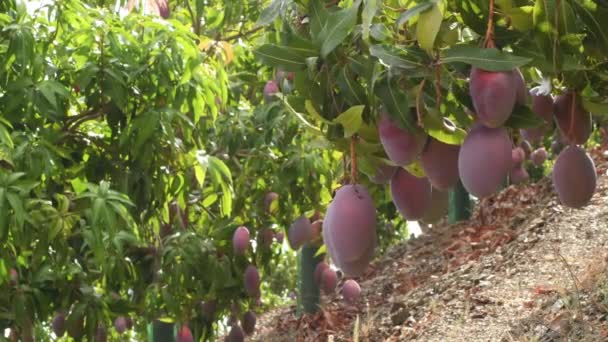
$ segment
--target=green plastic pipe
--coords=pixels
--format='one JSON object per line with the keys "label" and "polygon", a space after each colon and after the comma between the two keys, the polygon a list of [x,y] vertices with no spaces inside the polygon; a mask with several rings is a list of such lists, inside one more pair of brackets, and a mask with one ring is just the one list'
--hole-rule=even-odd
{"label": "green plastic pipe", "polygon": [[319,310],[320,296],[319,288],[314,279],[314,272],[317,264],[323,260],[322,255],[314,257],[319,247],[315,246],[305,245],[298,254],[298,287],[299,289],[298,304],[299,311],[308,314],[314,314]]}
{"label": "green plastic pipe", "polygon": [[470,198],[469,194],[464,187],[460,179],[454,187],[449,193],[449,201],[448,222],[452,224],[461,221],[470,219],[472,208],[472,202]]}

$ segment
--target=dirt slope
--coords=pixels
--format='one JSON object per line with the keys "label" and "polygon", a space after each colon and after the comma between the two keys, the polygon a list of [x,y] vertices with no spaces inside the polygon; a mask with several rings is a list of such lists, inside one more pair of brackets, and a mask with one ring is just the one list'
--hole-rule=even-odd
{"label": "dirt slope", "polygon": [[356,307],[345,306],[339,295],[325,299],[324,310],[313,317],[298,317],[292,308],[279,309],[260,318],[257,332],[251,341],[352,341],[357,339],[364,341],[608,341],[608,274],[606,264],[608,253],[608,179],[605,175],[606,163],[599,150],[593,153],[598,169],[598,189],[590,205],[581,210],[565,209],[558,204],[548,178],[536,184],[509,188],[492,198],[485,200],[470,221],[455,225],[439,225],[430,232],[396,247],[371,267],[367,274],[358,280],[363,290],[362,299]]}

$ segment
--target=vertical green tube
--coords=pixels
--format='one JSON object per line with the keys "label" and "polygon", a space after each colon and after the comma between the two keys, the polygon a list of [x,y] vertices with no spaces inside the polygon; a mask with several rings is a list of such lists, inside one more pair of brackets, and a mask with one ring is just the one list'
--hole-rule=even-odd
{"label": "vertical green tube", "polygon": [[165,322],[158,320],[156,320],[148,324],[148,342],[175,342],[175,336],[176,334],[174,324]]}
{"label": "vertical green tube", "polygon": [[312,314],[318,312],[319,306],[320,292],[314,278],[314,272],[317,265],[323,259],[322,255],[315,257],[315,255],[319,247],[315,246],[305,245],[298,254],[298,285],[299,289],[298,304],[299,311],[308,314]]}
{"label": "vertical green tube", "polygon": [[471,200],[469,194],[464,187],[460,179],[455,186],[449,193],[449,206],[448,219],[449,223],[454,223],[465,220],[469,219],[471,215],[472,205]]}

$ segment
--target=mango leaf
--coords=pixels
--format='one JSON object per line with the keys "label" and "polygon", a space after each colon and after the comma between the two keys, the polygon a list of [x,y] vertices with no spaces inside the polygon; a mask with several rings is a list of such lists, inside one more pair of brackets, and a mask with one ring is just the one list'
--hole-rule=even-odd
{"label": "mango leaf", "polygon": [[272,44],[265,44],[254,50],[254,55],[263,63],[272,67],[280,67],[287,71],[297,71],[305,69],[306,65],[306,58],[298,53],[293,51],[288,48]]}
{"label": "mango leaf", "polygon": [[319,255],[327,254],[327,248],[325,244],[323,244],[323,245],[319,247],[317,251],[315,253],[314,257],[321,256]]}
{"label": "mango leaf", "polygon": [[367,41],[369,40],[370,32],[372,24],[373,19],[376,14],[378,5],[378,0],[364,0],[364,8],[362,14],[362,36],[363,40]]}
{"label": "mango leaf", "polygon": [[546,122],[541,117],[533,112],[529,107],[516,104],[514,109],[511,115],[507,121],[503,126],[509,127],[515,129],[520,129],[527,128],[538,127],[544,124]]}
{"label": "mango leaf", "polygon": [[425,177],[425,174],[423,169],[418,158],[411,163],[410,164],[403,167],[406,170],[411,174],[417,177]]}
{"label": "mango leaf", "polygon": [[402,13],[397,20],[396,23],[397,28],[399,28],[409,20],[417,15],[435,5],[434,4],[434,3],[430,1],[426,1],[418,4],[415,6]]}
{"label": "mango leaf", "polygon": [[593,102],[588,99],[583,97],[582,100],[582,104],[585,109],[590,112],[594,115],[600,117],[607,118],[608,116],[608,103],[603,103]]}
{"label": "mango leaf", "polygon": [[271,4],[262,11],[254,27],[266,26],[270,24],[279,16],[282,6],[288,5],[292,1],[280,0],[273,0]]}
{"label": "mango leaf", "polygon": [[329,13],[325,7],[324,1],[320,0],[311,0],[309,14],[310,12],[310,23],[311,35],[315,43],[319,45],[322,43],[321,33],[326,24]]}
{"label": "mango leaf", "polygon": [[337,83],[341,93],[344,97],[347,102],[352,105],[366,104],[367,102],[365,91],[361,85],[357,82],[350,71],[349,66],[344,66],[340,71],[337,78]]}
{"label": "mango leaf", "polygon": [[588,2],[573,1],[574,10],[577,12],[582,20],[588,28],[589,35],[593,36],[595,41],[597,42],[596,46],[604,51],[608,51],[608,25],[601,22],[608,17],[608,8],[599,6],[597,4],[594,6]]}
{"label": "mango leaf", "polygon": [[422,56],[415,50],[408,48],[399,48],[388,45],[377,44],[370,46],[370,54],[378,58],[380,62],[388,66],[405,69],[410,69],[424,67]]}
{"label": "mango leaf", "polygon": [[381,100],[385,110],[386,110],[391,118],[396,121],[399,126],[410,130],[414,129],[415,124],[412,117],[409,104],[405,90],[401,89],[396,81],[386,78],[379,81],[375,86],[374,92]]}
{"label": "mango leaf", "polygon": [[334,124],[319,114],[313,103],[309,100],[305,100],[305,107],[308,113],[315,118],[327,124]]}
{"label": "mango leaf", "polygon": [[441,3],[435,3],[432,7],[420,13],[416,28],[416,38],[421,48],[428,51],[432,49],[443,20],[443,12],[441,7]]}
{"label": "mango leaf", "polygon": [[357,0],[351,7],[330,14],[325,25],[319,35],[322,40],[321,51],[321,56],[325,58],[340,44],[341,44],[350,33],[356,24],[358,9],[362,0]]}
{"label": "mango leaf", "polygon": [[425,130],[430,136],[439,141],[447,144],[456,145],[461,145],[466,136],[466,132],[464,129],[456,127],[454,123],[450,120],[441,116],[441,114],[435,111],[430,111],[425,115],[423,117],[423,122]]}
{"label": "mango leaf", "polygon": [[443,51],[442,63],[451,63],[458,62],[465,63],[484,70],[491,71],[507,71],[524,65],[530,62],[533,59],[529,58],[521,57],[495,49],[489,49],[466,45],[456,45]]}
{"label": "mango leaf", "polygon": [[350,137],[356,133],[357,133],[363,121],[362,118],[362,114],[365,107],[364,105],[358,105],[350,108],[341,114],[332,121],[341,124],[344,128],[344,133],[346,138]]}

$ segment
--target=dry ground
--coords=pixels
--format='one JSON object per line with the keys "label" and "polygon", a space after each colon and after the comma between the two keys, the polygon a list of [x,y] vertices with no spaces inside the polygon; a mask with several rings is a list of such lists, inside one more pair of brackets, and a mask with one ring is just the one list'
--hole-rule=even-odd
{"label": "dry ground", "polygon": [[324,300],[324,310],[315,316],[298,317],[293,308],[278,309],[259,318],[257,332],[251,341],[523,341],[608,341],[608,179],[605,175],[608,164],[598,149],[592,152],[598,168],[598,190],[589,205],[580,210],[570,210],[559,205],[549,180],[545,179],[535,184],[507,188],[495,197],[485,200],[470,221],[454,225],[439,225],[429,232],[395,247],[372,266],[364,277],[357,279],[362,287],[362,298],[355,307],[345,305],[338,294]]}

